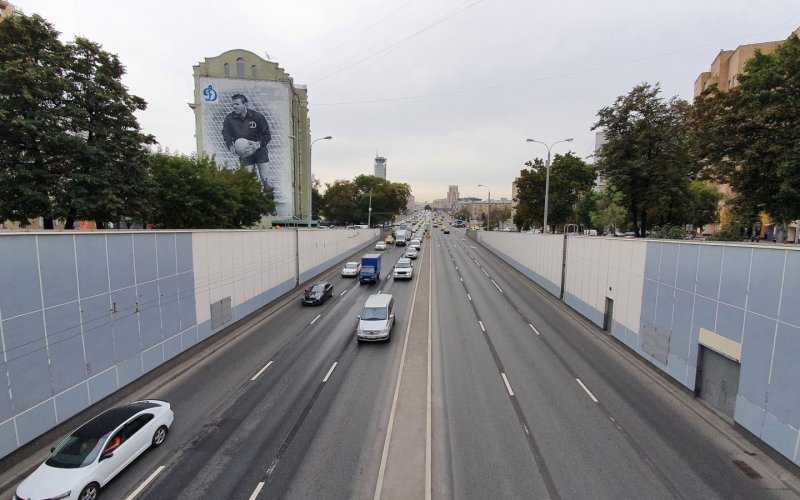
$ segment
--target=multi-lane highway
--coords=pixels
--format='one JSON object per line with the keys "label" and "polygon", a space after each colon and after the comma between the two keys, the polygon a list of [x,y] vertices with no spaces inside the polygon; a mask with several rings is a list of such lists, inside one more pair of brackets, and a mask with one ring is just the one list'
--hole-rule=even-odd
{"label": "multi-lane highway", "polygon": [[[385,278],[376,286],[360,286],[352,279],[340,279],[336,268],[323,277],[334,282],[334,298],[320,307],[301,307],[298,297],[269,308],[234,339],[181,374],[166,374],[169,380],[145,396],[171,402],[176,419],[166,444],[142,456],[103,491],[104,498],[201,499],[307,498],[311,499],[446,498],[469,499],[520,498],[584,499],[798,498],[793,470],[772,460],[728,424],[567,309],[457,229],[448,236],[434,229],[415,264],[415,279],[405,283]],[[390,344],[357,344],[354,335],[355,320],[367,296],[379,290],[395,296],[397,321]],[[384,276],[404,249],[390,247],[384,254]]]}

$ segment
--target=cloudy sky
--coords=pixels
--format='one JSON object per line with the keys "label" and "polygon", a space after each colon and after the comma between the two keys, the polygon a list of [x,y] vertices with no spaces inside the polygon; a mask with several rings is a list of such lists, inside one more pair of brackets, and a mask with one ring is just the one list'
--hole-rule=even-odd
{"label": "cloudy sky", "polygon": [[268,55],[309,88],[312,136],[334,135],[335,140],[315,145],[313,173],[325,182],[370,172],[376,151],[388,158],[388,178],[409,183],[418,201],[444,197],[449,183],[459,185],[462,196],[486,196],[481,184],[490,185],[493,196],[510,196],[510,185],[524,161],[544,154],[544,147],[524,143],[526,136],[550,141],[573,136],[572,150],[584,157],[592,153],[594,142],[593,123],[597,110],[641,81],[660,82],[665,94],[691,98],[694,79],[707,68],[719,50],[750,42],[783,39],[800,24],[800,1],[796,0],[397,0],[250,0],[207,1],[15,0],[24,13],[40,13],[69,39],[79,33],[118,54],[129,70],[125,80],[132,92],[146,99],[150,106],[140,117],[144,130],[155,135],[162,146],[190,154],[194,149],[194,118],[186,104],[193,96],[192,64],[236,47]]}

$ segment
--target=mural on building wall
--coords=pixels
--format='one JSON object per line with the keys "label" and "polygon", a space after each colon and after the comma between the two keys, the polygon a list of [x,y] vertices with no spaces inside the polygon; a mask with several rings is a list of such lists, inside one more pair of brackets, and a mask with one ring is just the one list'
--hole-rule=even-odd
{"label": "mural on building wall", "polygon": [[202,98],[200,102],[202,117],[202,139],[204,153],[214,158],[221,167],[231,168],[241,164],[253,169],[263,186],[273,189],[276,206],[275,214],[279,217],[291,217],[293,213],[292,157],[291,92],[288,83],[283,82],[204,77],[199,80],[202,90]]}

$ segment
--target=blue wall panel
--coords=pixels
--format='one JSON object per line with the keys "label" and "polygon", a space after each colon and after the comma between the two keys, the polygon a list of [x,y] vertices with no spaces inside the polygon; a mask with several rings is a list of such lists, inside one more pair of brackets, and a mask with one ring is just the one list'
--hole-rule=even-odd
{"label": "blue wall panel", "polygon": [[675,285],[677,277],[678,263],[678,254],[679,250],[676,245],[668,244],[662,245],[661,261],[659,275],[659,281],[674,287]]}
{"label": "blue wall panel", "polygon": [[75,264],[75,255],[73,243],[73,238],[58,236],[39,236],[39,256],[42,279],[43,295],[45,307],[49,307],[76,300],[78,292]]}
{"label": "blue wall panel", "polygon": [[0,289],[7,292],[13,289],[14,293],[0,293],[0,313],[4,319],[41,309],[41,296],[39,286],[39,276],[37,262],[36,245],[35,236],[0,236]]}
{"label": "blue wall panel", "polygon": [[108,288],[108,271],[106,257],[106,241],[104,235],[81,235],[75,238],[75,244],[77,252],[77,259],[80,295],[85,298],[109,291]]}
{"label": "blue wall panel", "polygon": [[8,375],[12,390],[14,408],[17,413],[24,411],[45,400],[53,395],[47,353],[45,349],[40,349],[7,361]]}
{"label": "blue wall panel", "polygon": [[159,305],[158,283],[154,281],[143,284],[137,285],[137,295],[139,302],[139,316],[141,340],[143,349],[147,349],[163,340],[161,332],[161,317]]}
{"label": "blue wall panel", "polygon": [[55,398],[55,404],[59,423],[63,422],[78,413],[89,405],[88,389],[85,382],[58,394]]}
{"label": "blue wall panel", "polygon": [[16,419],[18,432],[20,441],[25,442],[29,441],[56,425],[55,409],[53,400],[50,400],[20,415]]}
{"label": "blue wall panel", "polygon": [[3,329],[7,359],[8,361],[38,350],[43,350],[45,347],[45,337],[42,311],[17,317],[3,321]]}
{"label": "blue wall panel", "polygon": [[176,239],[176,249],[178,265],[177,273],[184,273],[193,269],[192,238],[191,233],[176,233],[175,237]]}
{"label": "blue wall panel", "polygon": [[106,236],[108,253],[107,255],[110,279],[110,287],[112,291],[131,286],[135,284],[134,273],[133,242],[131,235],[127,234],[116,235],[110,234]]}
{"label": "blue wall panel", "polygon": [[773,346],[773,342],[776,325],[776,321],[751,313],[746,314],[745,334],[742,343],[742,354],[739,387],[739,394],[747,399],[752,404],[762,405],[766,404],[768,383]]}
{"label": "blue wall panel", "polygon": [[112,327],[114,342],[114,359],[118,362],[129,358],[141,351],[141,344],[139,336],[139,330],[136,300],[136,291],[133,287],[112,292],[111,298],[116,307],[117,312],[112,314],[113,321]]}
{"label": "blue wall panel", "polygon": [[164,278],[158,280],[161,299],[161,311],[162,325],[161,338],[165,339],[178,333],[180,324],[180,307],[178,293],[178,281],[176,276]]}
{"label": "blue wall panel", "polygon": [[680,245],[678,265],[677,282],[677,287],[684,290],[693,291],[695,286],[699,251],[700,247],[697,245]]}
{"label": "blue wall panel", "polygon": [[781,279],[784,263],[784,252],[769,250],[754,252],[751,265],[749,297],[748,309],[767,316],[776,317],[781,285]]}
{"label": "blue wall panel", "polygon": [[782,321],[796,325],[800,325],[800,252],[788,252],[787,254],[781,303],[781,309],[778,315]]}
{"label": "blue wall panel", "polygon": [[157,234],[156,238],[157,250],[158,276],[161,277],[171,276],[176,274],[176,257],[175,238],[174,234]]}
{"label": "blue wall panel", "polygon": [[716,332],[724,337],[737,342],[741,342],[744,319],[744,310],[729,306],[723,303],[719,303],[718,307]]}
{"label": "blue wall panel", "polygon": [[51,369],[54,392],[59,392],[73,385],[86,378],[86,367],[83,349],[83,340],[81,335],[80,316],[79,306],[77,302],[72,302],[46,310],[45,314],[47,325],[48,348],[51,362]]}
{"label": "blue wall panel", "polygon": [[134,234],[133,239],[135,256],[136,276],[136,283],[143,283],[155,280],[157,276],[156,247],[156,239],[154,234]]}
{"label": "blue wall panel", "polygon": [[769,389],[769,410],[781,421],[796,428],[800,427],[800,360],[797,355],[800,351],[800,328],[794,327],[784,324],[779,324],[775,344],[772,371],[772,377]]}
{"label": "blue wall panel", "polygon": [[95,376],[88,380],[90,400],[91,403],[97,402],[112,393],[116,388],[116,372],[113,368],[106,371]]}
{"label": "blue wall panel", "polygon": [[84,339],[86,354],[87,372],[89,376],[96,374],[113,365],[115,360],[114,353],[114,342],[112,330],[112,321],[110,309],[110,295],[104,294],[89,299],[81,300],[81,313],[83,325]]}
{"label": "blue wall panel", "polygon": [[752,250],[748,248],[738,247],[725,247],[722,266],[720,297],[720,301],[743,308],[745,304],[749,271],[749,267]]}
{"label": "blue wall panel", "polygon": [[698,265],[696,292],[707,297],[717,299],[721,275],[721,262],[723,250],[723,246],[701,246]]}

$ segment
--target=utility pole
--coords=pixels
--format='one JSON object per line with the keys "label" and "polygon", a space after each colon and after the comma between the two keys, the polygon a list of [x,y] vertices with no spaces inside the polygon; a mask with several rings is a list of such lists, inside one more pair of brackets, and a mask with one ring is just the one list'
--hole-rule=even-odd
{"label": "utility pole", "polygon": [[491,229],[491,211],[492,207],[491,202],[491,192],[489,187],[485,185],[479,183],[478,187],[486,187],[488,192],[488,199],[487,204],[488,202],[487,219],[487,227],[490,231]]}
{"label": "utility pole", "polygon": [[368,228],[371,228],[371,223],[372,203],[372,198],[373,190],[371,189],[370,188],[369,197],[368,219]]}

